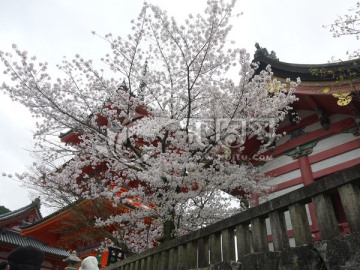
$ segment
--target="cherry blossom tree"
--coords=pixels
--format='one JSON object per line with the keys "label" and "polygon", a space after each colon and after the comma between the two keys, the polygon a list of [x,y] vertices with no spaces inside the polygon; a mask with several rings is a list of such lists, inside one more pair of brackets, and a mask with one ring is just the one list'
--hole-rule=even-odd
{"label": "cherry blossom tree", "polygon": [[[36,173],[27,173],[20,176],[26,181],[39,185],[41,190],[47,190],[48,198],[66,194],[67,198],[106,199],[115,204],[138,205],[131,210],[122,214],[97,219],[97,226],[116,224],[124,228],[116,233],[132,250],[137,251],[147,248],[160,239],[166,240],[215,221],[242,209],[239,205],[231,205],[230,198],[220,195],[223,191],[240,195],[263,192],[266,188],[263,182],[264,178],[250,161],[250,157],[239,160],[233,160],[234,153],[241,154],[246,148],[246,139],[256,137],[260,145],[258,151],[252,154],[251,159],[268,149],[276,138],[276,127],[285,117],[295,98],[293,92],[298,82],[280,82],[273,78],[270,67],[265,70],[257,70],[257,65],[251,63],[249,54],[235,46],[228,38],[231,27],[232,12],[236,1],[227,2],[215,0],[209,0],[204,14],[189,15],[182,25],[158,7],[145,3],[137,19],[132,22],[132,34],[126,37],[116,37],[111,34],[100,37],[109,43],[110,51],[102,60],[106,68],[97,70],[91,60],[86,60],[78,55],[71,61],[65,59],[58,67],[64,75],[54,81],[47,72],[47,63],[41,63],[14,45],[14,55],[0,51],[0,56],[13,83],[3,83],[1,89],[14,100],[23,103],[38,120],[35,135],[35,151],[40,161],[34,164],[33,169]],[[71,133],[73,140],[65,140]]]}
{"label": "cherry blossom tree", "polygon": [[[350,8],[348,14],[342,15],[344,16],[340,16],[331,24],[323,27],[328,28],[333,35],[334,38],[339,38],[345,36],[354,36],[358,41],[360,37],[359,35],[360,33],[360,2],[357,2],[354,7]],[[347,51],[347,55],[348,53],[350,59],[358,58],[360,54],[359,50],[352,52]]]}
{"label": "cherry blossom tree", "polygon": [[[342,85],[344,82],[349,83],[349,80],[353,86],[353,90],[351,95],[346,96],[339,94],[336,96],[343,100],[346,99],[347,104],[353,99],[360,99],[360,95],[359,91],[355,86],[356,78],[360,71],[358,67],[358,59],[360,56],[360,50],[358,49],[354,51],[347,50],[346,53],[348,57],[349,64],[346,66],[340,66],[327,69],[325,68],[319,70],[317,69],[313,69],[312,72],[316,75],[320,77],[324,77],[336,79],[338,85]],[[338,38],[346,36],[352,36],[359,40],[360,28],[360,2],[357,2],[353,7],[349,9],[347,14],[338,17],[333,23],[322,27],[328,28],[333,35],[334,38]],[[343,62],[343,60],[334,57],[329,61],[336,63]]]}

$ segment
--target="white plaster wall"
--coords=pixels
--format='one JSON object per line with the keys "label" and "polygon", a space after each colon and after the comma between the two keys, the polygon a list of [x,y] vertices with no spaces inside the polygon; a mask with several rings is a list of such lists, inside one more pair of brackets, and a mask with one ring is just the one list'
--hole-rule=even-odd
{"label": "white plaster wall", "polygon": [[295,161],[292,157],[286,155],[282,155],[280,156],[275,158],[265,163],[260,169],[261,173],[265,173],[272,170],[285,166]]}
{"label": "white plaster wall", "polygon": [[311,165],[312,171],[315,172],[320,170],[325,169],[332,166],[340,164],[353,159],[358,158],[360,157],[360,148],[358,148],[342,154],[338,155],[322,161],[315,163]]}
{"label": "white plaster wall", "polygon": [[278,176],[273,178],[265,183],[270,186],[275,186],[282,183],[286,182],[295,178],[301,177],[301,172],[298,168],[297,170],[292,171]]}
{"label": "white plaster wall", "polygon": [[[333,124],[340,121],[351,117],[348,116],[350,115],[336,114],[329,117],[330,123],[331,124]],[[308,133],[314,131],[315,131],[322,128],[320,122],[317,122],[313,124],[306,127],[305,127],[304,131]]]}
{"label": "white plaster wall", "polygon": [[285,194],[297,189],[298,189],[304,186],[302,183],[282,190],[276,191],[270,194],[268,194],[264,196],[259,198],[259,203],[262,203],[267,201]]}
{"label": "white plaster wall", "polygon": [[349,142],[353,141],[359,138],[359,137],[354,136],[352,133],[341,133],[336,135],[320,140],[314,148],[312,153],[309,156],[319,153],[323,151],[328,150],[336,146]]}

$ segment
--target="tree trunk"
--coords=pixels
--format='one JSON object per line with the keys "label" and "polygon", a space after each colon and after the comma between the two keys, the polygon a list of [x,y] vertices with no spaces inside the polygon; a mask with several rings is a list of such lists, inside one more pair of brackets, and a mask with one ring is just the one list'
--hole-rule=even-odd
{"label": "tree trunk", "polygon": [[164,222],[164,226],[163,237],[162,242],[165,242],[170,240],[174,238],[175,225],[173,220],[168,220]]}

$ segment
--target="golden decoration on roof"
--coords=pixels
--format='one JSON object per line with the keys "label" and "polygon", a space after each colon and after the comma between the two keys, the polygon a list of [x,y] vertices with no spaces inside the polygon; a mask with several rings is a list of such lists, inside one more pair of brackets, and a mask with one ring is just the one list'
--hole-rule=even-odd
{"label": "golden decoration on roof", "polygon": [[349,92],[345,92],[343,93],[337,93],[331,94],[335,97],[338,98],[337,104],[340,106],[346,106],[352,101],[352,97]]}
{"label": "golden decoration on roof", "polygon": [[321,91],[326,94],[327,94],[332,90],[328,87],[325,88]]}

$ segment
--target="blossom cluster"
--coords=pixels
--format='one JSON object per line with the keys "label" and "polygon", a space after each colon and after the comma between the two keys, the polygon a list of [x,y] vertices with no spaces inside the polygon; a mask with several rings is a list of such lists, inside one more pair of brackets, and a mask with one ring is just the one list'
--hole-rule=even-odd
{"label": "blossom cluster", "polygon": [[[182,25],[158,7],[145,3],[137,19],[133,21],[133,34],[126,37],[114,37],[111,33],[102,37],[110,46],[110,51],[102,60],[113,77],[107,78],[93,66],[93,62],[78,55],[71,61],[65,60],[58,67],[65,76],[54,81],[47,72],[47,63],[41,63],[14,45],[15,56],[0,51],[0,57],[14,83],[3,83],[1,89],[13,99],[27,106],[34,117],[38,119],[37,129],[34,135],[39,162],[34,165],[34,172],[26,175],[26,179],[40,187],[49,200],[67,194],[67,198],[107,199],[115,206],[126,205],[131,211],[103,219],[97,218],[97,226],[121,225],[123,233],[116,232],[117,237],[135,251],[139,251],[155,244],[167,228],[163,225],[170,221],[172,225],[171,237],[206,225],[243,209],[240,205],[234,207],[231,200],[219,195],[224,192],[244,197],[266,191],[265,177],[260,174],[258,168],[249,162],[231,160],[225,155],[246,152],[246,142],[229,150],[224,143],[231,135],[235,138],[256,138],[260,148],[253,155],[265,152],[277,137],[276,128],[285,117],[295,99],[294,92],[298,82],[281,82],[273,78],[270,66],[265,70],[259,70],[246,51],[233,46],[227,38],[231,28],[232,11],[236,1],[227,2],[214,0],[209,0],[204,14],[190,15]],[[233,125],[238,119],[252,124],[255,119],[269,119],[260,124],[263,128],[239,128]],[[194,139],[194,122],[206,122],[198,136]],[[220,129],[216,123],[218,119],[227,119]],[[61,133],[62,142],[56,137]]]}

